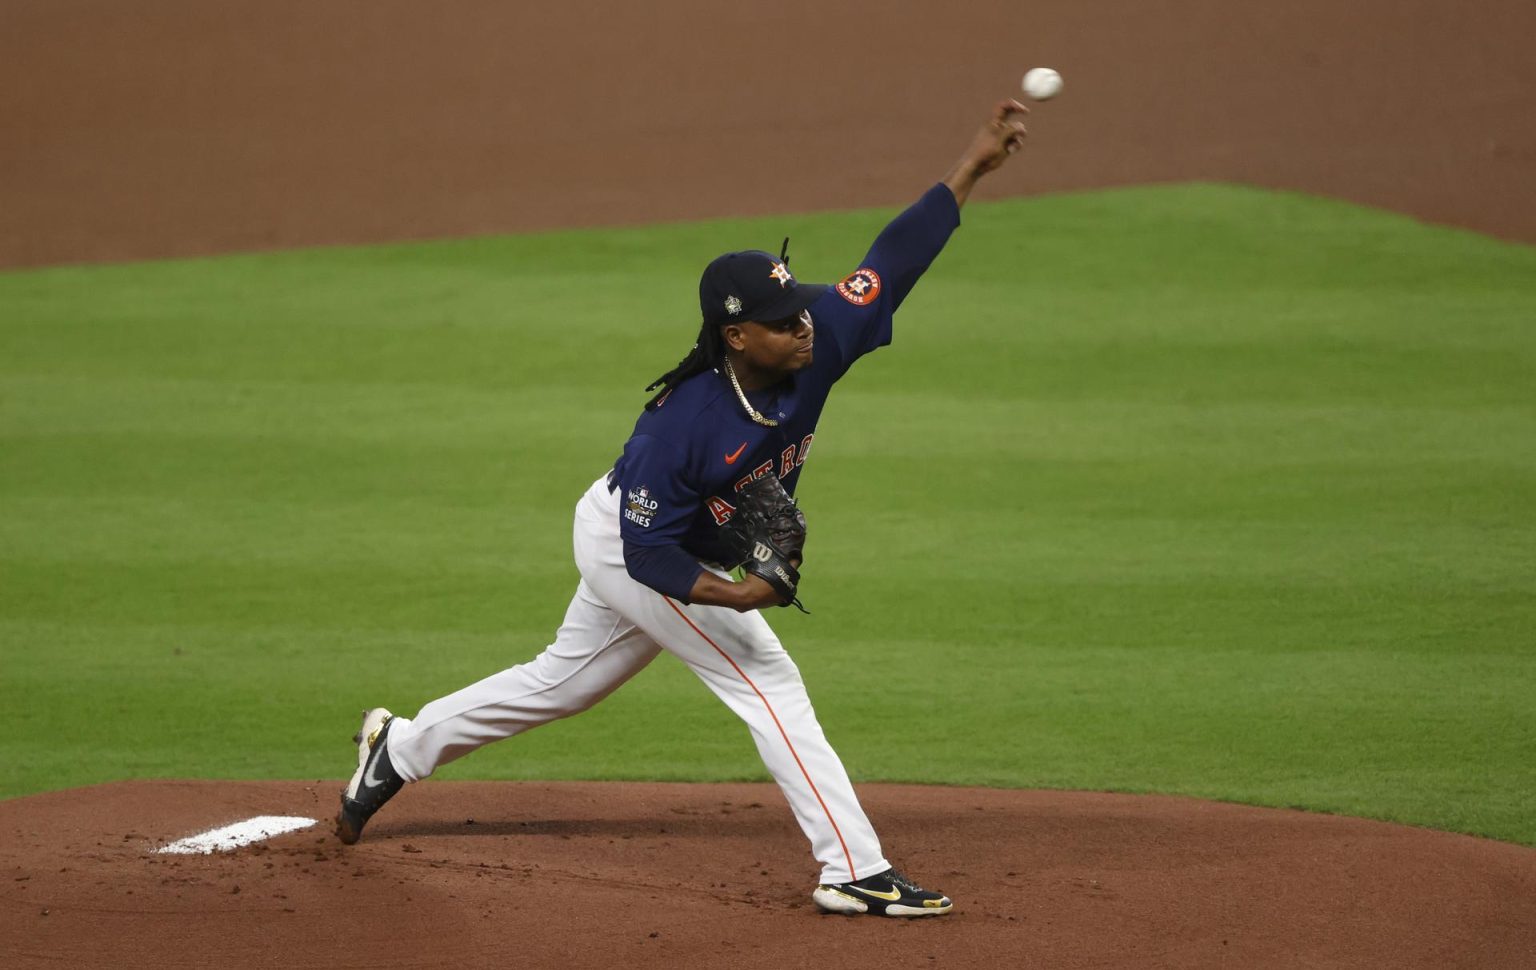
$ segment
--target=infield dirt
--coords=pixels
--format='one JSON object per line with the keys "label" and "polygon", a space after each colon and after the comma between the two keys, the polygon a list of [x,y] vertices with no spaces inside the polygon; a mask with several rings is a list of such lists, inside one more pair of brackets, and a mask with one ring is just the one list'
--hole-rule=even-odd
{"label": "infield dirt", "polygon": [[1040,5],[992,0],[733,4],[680,0],[659,4],[510,4],[471,0],[444,9],[403,0],[199,4],[182,0],[27,2],[0,3],[0,267],[119,260],[243,250],[903,204],[944,173],[993,101],[1016,94],[1025,68],[1049,64],[1066,76],[1066,94],[1035,109],[1027,161],[985,182],[977,198],[1161,181],[1224,180],[1320,193],[1522,240],[1536,242],[1536,57],[1536,5],[1524,0],[1485,0],[1472,8],[1428,0],[1294,0],[1273,4],[1178,0],[1154,4],[1096,0]]}
{"label": "infield dirt", "polygon": [[[328,832],[339,783],[121,783],[0,802],[0,896],[5,912],[0,947],[10,967],[467,967],[612,968],[860,966],[919,967],[1273,967],[1516,968],[1536,958],[1536,851],[1508,844],[1368,821],[1164,797],[878,785],[860,787],[869,813],[910,873],[956,898],[954,915],[911,922],[818,914],[808,897],[814,880],[804,842],[780,794],[771,784],[429,783],[408,789],[380,813],[359,845],[344,847]],[[301,815],[321,819],[318,827],[224,854],[175,857],[154,852],[167,842],[256,815]]]}

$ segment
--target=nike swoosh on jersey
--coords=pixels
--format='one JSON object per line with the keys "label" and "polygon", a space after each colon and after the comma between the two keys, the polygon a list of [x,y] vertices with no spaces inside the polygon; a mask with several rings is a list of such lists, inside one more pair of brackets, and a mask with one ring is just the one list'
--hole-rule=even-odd
{"label": "nike swoosh on jersey", "polygon": [[725,462],[729,465],[734,464],[740,457],[747,445],[747,442],[743,442],[735,452],[724,456]]}

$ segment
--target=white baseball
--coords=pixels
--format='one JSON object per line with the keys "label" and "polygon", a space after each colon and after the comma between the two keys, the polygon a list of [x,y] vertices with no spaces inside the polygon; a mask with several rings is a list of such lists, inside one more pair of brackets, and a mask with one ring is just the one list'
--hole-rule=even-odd
{"label": "white baseball", "polygon": [[1063,87],[1063,80],[1056,70],[1043,67],[1031,68],[1023,77],[1022,88],[1027,96],[1036,101],[1043,101],[1054,97],[1060,93]]}

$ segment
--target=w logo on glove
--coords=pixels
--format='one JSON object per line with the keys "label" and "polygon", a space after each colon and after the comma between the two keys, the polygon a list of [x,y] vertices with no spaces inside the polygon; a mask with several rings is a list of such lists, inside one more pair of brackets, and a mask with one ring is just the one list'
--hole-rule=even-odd
{"label": "w logo on glove", "polygon": [[721,528],[721,539],[738,559],[727,566],[742,565],[747,573],[758,576],[773,586],[783,597],[782,605],[799,604],[795,598],[799,579],[796,563],[802,558],[806,532],[806,519],[777,476],[769,473],[745,485],[738,493],[739,503],[730,520]]}

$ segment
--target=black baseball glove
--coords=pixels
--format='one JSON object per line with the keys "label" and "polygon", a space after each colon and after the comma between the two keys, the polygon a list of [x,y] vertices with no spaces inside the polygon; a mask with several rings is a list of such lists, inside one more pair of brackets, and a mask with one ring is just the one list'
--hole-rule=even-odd
{"label": "black baseball glove", "polygon": [[721,530],[722,537],[737,559],[736,565],[768,582],[782,597],[781,607],[792,604],[804,609],[795,597],[800,575],[796,564],[802,561],[807,528],[806,519],[777,476],[768,474],[749,483],[738,492],[738,504],[730,520]]}

